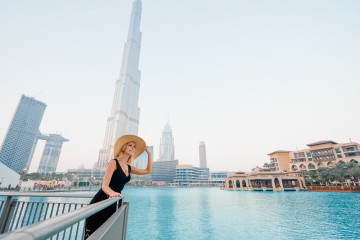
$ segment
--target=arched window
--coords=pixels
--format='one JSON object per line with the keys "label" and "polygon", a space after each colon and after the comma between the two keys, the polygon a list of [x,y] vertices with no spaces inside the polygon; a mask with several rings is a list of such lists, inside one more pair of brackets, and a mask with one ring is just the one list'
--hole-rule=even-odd
{"label": "arched window", "polygon": [[229,180],[228,184],[229,182],[229,188],[233,188],[233,184],[232,180]]}
{"label": "arched window", "polygon": [[240,185],[240,181],[238,179],[236,182],[236,188],[240,188],[241,186]]}
{"label": "arched window", "polygon": [[242,182],[242,186],[245,187],[247,187],[246,182],[244,179]]}
{"label": "arched window", "polygon": [[308,166],[309,169],[315,169],[316,168],[315,165],[314,166],[311,162]]}
{"label": "arched window", "polygon": [[280,187],[280,183],[278,178],[276,178],[274,179],[275,187],[276,188]]}
{"label": "arched window", "polygon": [[351,159],[350,162],[358,164],[358,161],[354,159]]}
{"label": "arched window", "polygon": [[295,165],[293,165],[292,168],[293,171],[297,171],[298,169],[299,168]]}
{"label": "arched window", "polygon": [[323,167],[325,167],[325,164],[320,162],[317,164],[317,166],[318,168]]}

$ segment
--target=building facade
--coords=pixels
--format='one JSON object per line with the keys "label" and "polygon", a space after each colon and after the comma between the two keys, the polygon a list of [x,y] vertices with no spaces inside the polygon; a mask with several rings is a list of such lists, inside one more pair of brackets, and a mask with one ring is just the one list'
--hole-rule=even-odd
{"label": "building facade", "polygon": [[164,128],[162,134],[162,136],[160,142],[159,153],[159,157],[158,161],[173,161],[174,159],[174,154],[175,150],[174,143],[174,139],[172,134],[172,130],[169,124],[170,123],[167,123]]}
{"label": "building facade", "polygon": [[359,163],[360,159],[360,145],[354,142],[344,143],[338,143],[331,140],[323,140],[306,145],[310,148],[301,150],[295,151],[289,153],[290,160],[289,163],[289,167],[292,171],[305,170],[313,170],[317,169],[321,167],[329,167],[337,163],[346,163],[350,162]]}
{"label": "building facade", "polygon": [[46,107],[46,104],[35,99],[35,98],[22,95],[3,143],[0,152],[0,162],[16,172],[20,174],[24,168],[30,165],[32,154],[32,149],[38,133],[40,124]]}
{"label": "building facade", "polygon": [[[147,168],[148,160],[148,155],[146,151],[144,151],[140,156],[131,163],[131,165],[137,168],[141,169],[145,169]],[[133,173],[131,179],[134,180],[150,181],[152,180],[150,175],[149,174],[143,175],[133,175]],[[153,147],[152,144],[149,148],[151,152],[152,161],[155,158],[153,158],[154,156]]]}
{"label": "building facade", "polygon": [[171,161],[155,161],[153,162],[151,178],[152,178],[152,181],[156,181],[161,182],[159,181],[172,183],[175,181],[176,171],[176,167],[178,164],[178,160],[175,160]]}
{"label": "building facade", "polygon": [[205,142],[201,141],[199,145],[199,156],[200,168],[207,168],[206,153],[206,147]]}
{"label": "building facade", "polygon": [[89,180],[98,181],[98,180],[102,181],[104,177],[106,169],[84,169],[80,168],[78,169],[68,169],[67,174],[73,175],[72,176],[72,178],[75,179],[82,180],[86,180],[91,181]]}
{"label": "building facade", "polygon": [[315,170],[321,167],[329,167],[337,163],[349,163],[347,162],[359,163],[360,159],[360,146],[357,142],[342,143],[338,143],[331,140],[323,140],[312,143],[306,145],[310,148],[295,151],[291,151],[279,150],[268,154],[270,157],[270,164],[274,171],[294,171]]}
{"label": "building facade", "polygon": [[135,0],[133,2],[127,41],[124,47],[120,76],[116,83],[115,91],[113,101],[110,117],[107,119],[107,123],[103,147],[99,152],[98,167],[105,168],[110,160],[113,156],[114,145],[116,141],[120,136],[128,134],[137,135],[138,133],[139,118],[140,112],[138,105],[140,82],[141,72],[138,70],[140,54],[142,33],[140,31],[141,14],[142,10],[142,4],[141,0]]}
{"label": "building facade", "polygon": [[37,138],[38,139],[46,140],[45,148],[44,148],[40,162],[37,172],[41,173],[56,172],[56,170],[62,148],[63,142],[65,142],[70,141],[58,134],[53,134],[45,135],[39,134]]}
{"label": "building facade", "polygon": [[270,157],[270,169],[273,171],[288,171],[290,170],[289,165],[290,158],[289,151],[281,150],[279,150],[268,154]]}
{"label": "building facade", "polygon": [[[131,163],[131,165],[137,168],[141,169],[145,169],[147,168],[148,160],[148,155],[146,151],[144,151],[140,156]],[[153,145],[149,146],[150,152],[151,150],[151,156],[153,161],[154,152],[153,154]]]}
{"label": "building facade", "polygon": [[228,176],[233,175],[226,171],[213,171],[211,172],[210,173],[210,178],[215,179],[223,179],[225,180]]}
{"label": "building facade", "polygon": [[250,173],[239,172],[232,176],[226,179],[224,189],[227,190],[234,190],[257,191],[297,191],[306,189],[304,178],[300,177],[295,173],[277,172],[263,170],[259,171],[255,171]]}
{"label": "building facade", "polygon": [[195,167],[191,165],[178,165],[177,164],[176,169],[175,183],[177,183],[184,186],[191,185],[204,185],[209,183],[209,169],[207,168],[201,168]]}

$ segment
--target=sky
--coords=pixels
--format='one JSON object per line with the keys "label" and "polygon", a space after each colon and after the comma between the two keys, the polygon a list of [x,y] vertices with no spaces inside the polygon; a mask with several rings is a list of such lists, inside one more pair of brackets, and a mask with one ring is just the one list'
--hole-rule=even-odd
{"label": "sky", "polygon": [[[182,164],[199,165],[199,143],[204,140],[207,150],[207,163],[211,171],[248,171],[269,161],[268,153],[278,150],[293,150],[306,148],[306,144],[322,140],[331,140],[341,143],[352,141],[360,143],[359,110],[360,69],[359,65],[360,47],[360,1],[308,0],[180,0],[144,0],[141,23],[142,39],[139,68],[142,74],[139,99],[140,115],[139,134],[148,144],[154,146],[154,161],[158,158],[161,133],[168,116],[175,142],[175,157]],[[105,135],[106,120],[110,114],[115,83],[119,76],[123,49],[127,36],[132,0],[110,1],[81,0],[75,1],[20,0],[8,1],[2,0],[0,4],[0,140],[2,144],[21,95],[33,96],[47,105],[40,127],[41,133],[60,133],[71,141],[64,143],[57,170],[64,171],[82,165],[90,169],[97,160]],[[39,141],[29,172],[37,170],[45,143]]]}

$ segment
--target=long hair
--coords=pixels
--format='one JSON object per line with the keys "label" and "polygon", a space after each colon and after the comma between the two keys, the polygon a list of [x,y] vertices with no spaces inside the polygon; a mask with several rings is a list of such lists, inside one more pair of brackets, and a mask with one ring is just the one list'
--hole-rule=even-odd
{"label": "long hair", "polygon": [[[126,146],[131,142],[127,142],[121,149],[119,154],[117,158],[122,158],[123,156],[123,151],[124,153]],[[132,163],[134,159],[134,155],[130,155],[127,161],[128,164],[131,164]]]}

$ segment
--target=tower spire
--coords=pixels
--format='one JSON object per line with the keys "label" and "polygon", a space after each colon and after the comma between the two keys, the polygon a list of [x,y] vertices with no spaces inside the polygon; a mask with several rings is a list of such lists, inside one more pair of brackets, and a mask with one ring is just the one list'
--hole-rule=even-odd
{"label": "tower spire", "polygon": [[110,159],[114,157],[113,152],[115,141],[121,136],[127,134],[138,135],[138,128],[140,111],[138,104],[139,93],[141,72],[138,70],[140,54],[142,33],[140,31],[141,14],[142,10],[142,4],[141,0],[134,0],[132,6],[127,40],[124,46],[121,68],[120,72],[120,76],[116,83],[110,118],[107,119],[107,123],[103,147],[99,152],[98,167],[106,167]]}

